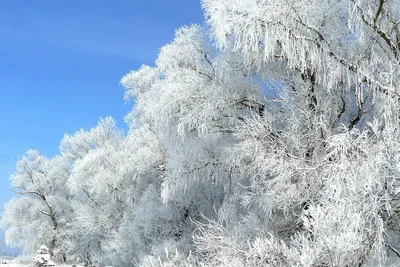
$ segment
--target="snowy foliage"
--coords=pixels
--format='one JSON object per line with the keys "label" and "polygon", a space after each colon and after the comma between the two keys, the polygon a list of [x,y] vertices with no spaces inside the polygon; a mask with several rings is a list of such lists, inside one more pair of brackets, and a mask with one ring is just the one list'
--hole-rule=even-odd
{"label": "snowy foliage", "polygon": [[65,136],[61,142],[59,155],[50,159],[31,149],[20,159],[11,180],[14,191],[21,196],[7,203],[1,223],[6,228],[7,243],[23,246],[26,253],[33,253],[42,244],[47,244],[56,261],[119,266],[305,266],[398,266],[400,262],[400,91],[400,0],[295,0],[202,0],[208,26],[191,25],[178,29],[174,40],[162,48],[154,66],[145,66],[124,76],[120,82],[126,89],[125,99],[134,101],[134,108],[126,117],[129,131],[125,136],[111,118],[102,119],[97,127]]}
{"label": "snowy foliage", "polygon": [[41,246],[37,252],[35,257],[33,258],[34,266],[37,267],[53,267],[55,266],[52,260],[51,261],[51,256],[49,250],[45,245],[41,245]]}

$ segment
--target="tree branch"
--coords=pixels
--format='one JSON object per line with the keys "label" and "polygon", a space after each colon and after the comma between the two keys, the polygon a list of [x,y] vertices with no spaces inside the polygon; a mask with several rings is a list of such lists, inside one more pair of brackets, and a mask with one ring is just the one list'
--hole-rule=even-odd
{"label": "tree branch", "polygon": [[392,246],[388,244],[385,245],[392,251],[399,257],[400,257],[400,252]]}
{"label": "tree branch", "polygon": [[87,193],[86,189],[82,189],[82,191],[86,194],[88,198],[94,202],[98,207],[102,207],[101,206],[96,200],[92,198],[88,192]]}
{"label": "tree branch", "polygon": [[380,15],[383,9],[383,5],[385,1],[386,0],[379,0],[379,4],[377,12],[375,15],[374,19],[373,24],[376,25]]}
{"label": "tree branch", "polygon": [[[399,52],[397,49],[397,47],[386,32],[384,32],[375,22],[375,18],[373,24],[370,23],[366,18],[364,10],[359,6],[356,4],[355,0],[351,0],[351,2],[355,5],[359,12],[361,18],[364,23],[365,24],[374,30],[386,43],[388,45],[395,56],[396,59],[399,60]],[[378,8],[378,11],[375,17],[376,18],[378,17],[381,12]],[[384,2],[383,0],[380,0],[380,2]],[[383,7],[383,3],[382,4]]]}

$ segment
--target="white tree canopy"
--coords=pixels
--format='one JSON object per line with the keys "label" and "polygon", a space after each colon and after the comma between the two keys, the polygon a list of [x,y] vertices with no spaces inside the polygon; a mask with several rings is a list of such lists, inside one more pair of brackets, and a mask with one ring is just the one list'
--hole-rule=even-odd
{"label": "white tree canopy", "polygon": [[134,99],[134,107],[126,117],[129,131],[125,136],[112,118],[102,119],[96,128],[65,136],[61,142],[59,155],[49,159],[32,150],[21,158],[11,179],[12,186],[20,196],[7,204],[1,223],[7,230],[7,243],[23,245],[27,253],[37,250],[41,244],[47,244],[58,261],[121,266],[272,266],[336,266],[398,266],[400,262],[400,88],[400,0],[394,0],[276,0],[202,0],[207,25],[192,25],[179,28],[173,41],[162,48],[154,66],[144,66],[125,75],[120,82],[126,89],[125,99]]}

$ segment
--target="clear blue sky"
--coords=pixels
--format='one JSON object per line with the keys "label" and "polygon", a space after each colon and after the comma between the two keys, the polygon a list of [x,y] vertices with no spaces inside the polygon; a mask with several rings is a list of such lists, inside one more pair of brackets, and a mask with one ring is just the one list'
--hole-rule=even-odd
{"label": "clear blue sky", "polygon": [[[157,56],[160,47],[172,40],[176,28],[183,25],[204,22],[199,0],[71,0],[65,1],[43,0],[8,0],[0,2],[0,191],[0,209],[2,213],[4,203],[12,197],[9,187],[8,177],[12,173],[17,159],[28,149],[36,149],[50,157],[57,153],[59,142],[65,133],[72,133],[82,128],[88,129],[96,125],[100,117],[111,116],[116,118],[120,127],[124,127],[123,117],[132,107],[124,104],[123,96],[124,90],[119,84],[120,78],[131,70],[139,68],[143,64],[152,65]],[[0,231],[0,242],[4,248],[4,233]]]}

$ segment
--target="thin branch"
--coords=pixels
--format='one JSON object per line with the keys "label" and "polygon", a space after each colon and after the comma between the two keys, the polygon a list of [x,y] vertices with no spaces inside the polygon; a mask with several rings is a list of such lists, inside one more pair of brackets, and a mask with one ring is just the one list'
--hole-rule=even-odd
{"label": "thin branch", "polygon": [[208,74],[199,70],[193,66],[191,65],[186,66],[190,69],[194,70],[195,71],[200,74],[205,76],[212,81],[214,80],[214,78]]}
{"label": "thin branch", "polygon": [[399,257],[400,257],[400,253],[397,249],[392,246],[388,244],[385,245],[391,250]]}
{"label": "thin branch", "polygon": [[52,217],[52,215],[40,209],[38,210],[43,214],[47,216]]}
{"label": "thin branch", "polygon": [[375,15],[374,19],[373,24],[376,25],[380,15],[383,9],[383,5],[385,1],[386,0],[379,0],[379,4],[377,12]]}
{"label": "thin branch", "polygon": [[84,189],[81,190],[86,194],[88,198],[94,202],[98,207],[102,207],[101,206],[96,200],[92,198],[88,192]]}
{"label": "thin branch", "polygon": [[20,160],[16,163],[19,165],[19,166],[23,168],[23,169],[28,175],[32,183],[33,185],[34,183],[33,176],[31,172],[27,170],[27,168],[25,164],[22,164]]}
{"label": "thin branch", "polygon": [[[365,24],[374,30],[386,43],[390,48],[394,55],[395,55],[396,59],[399,59],[399,52],[395,44],[391,39],[388,34],[381,29],[377,24],[371,24],[366,18],[364,11],[361,7],[356,4],[355,0],[351,0],[352,3],[356,6],[360,13],[360,16],[362,20],[364,23]],[[383,0],[379,0],[381,1]]]}
{"label": "thin branch", "polygon": [[112,185],[108,183],[107,186],[108,186],[114,190],[115,191],[122,192],[120,193],[127,194],[125,192],[117,187],[113,186]]}

